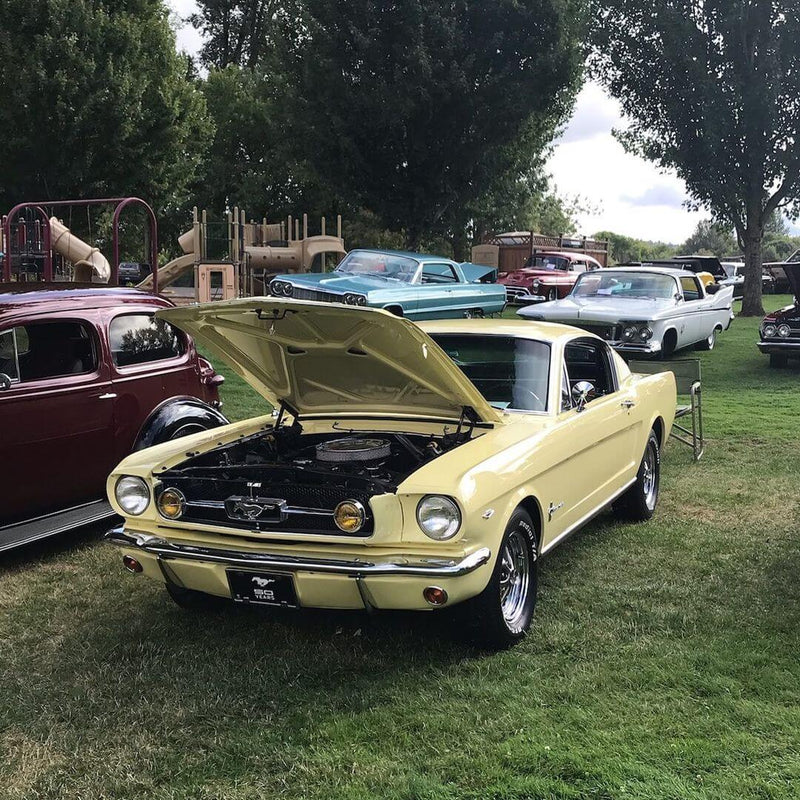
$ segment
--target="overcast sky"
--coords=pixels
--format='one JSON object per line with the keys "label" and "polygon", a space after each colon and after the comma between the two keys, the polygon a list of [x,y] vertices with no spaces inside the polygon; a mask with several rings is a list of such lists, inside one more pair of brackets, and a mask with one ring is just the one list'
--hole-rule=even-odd
{"label": "overcast sky", "polygon": [[[688,237],[704,214],[688,212],[682,205],[686,198],[685,185],[673,174],[662,174],[650,163],[626,153],[612,135],[612,128],[624,125],[617,103],[606,95],[600,86],[590,83],[580,92],[572,119],[557,144],[548,165],[554,185],[562,195],[579,196],[591,211],[579,217],[579,233],[590,235],[601,230],[609,230],[634,237],[680,243]],[[191,26],[179,24],[181,19],[196,9],[195,0],[166,0],[174,11],[179,48],[191,54],[196,53],[202,43],[199,35]]]}

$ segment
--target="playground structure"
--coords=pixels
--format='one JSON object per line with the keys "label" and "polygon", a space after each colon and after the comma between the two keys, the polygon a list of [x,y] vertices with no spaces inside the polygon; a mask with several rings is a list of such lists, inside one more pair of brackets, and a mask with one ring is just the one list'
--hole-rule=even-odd
{"label": "playground structure", "polygon": [[[220,222],[210,222],[207,212],[193,209],[191,228],[178,238],[182,254],[159,269],[152,269],[158,262],[158,234],[156,218],[150,206],[142,199],[132,197],[18,203],[3,219],[0,236],[0,281],[17,283],[60,282],[118,285],[120,260],[120,215],[128,206],[138,206],[145,211],[144,257],[142,266],[150,272],[138,287],[157,294],[186,275],[193,275],[193,288],[167,291],[176,302],[206,301],[266,294],[269,281],[277,274],[326,270],[330,259],[336,264],[346,252],[341,231],[341,216],[336,217],[336,236],[328,235],[325,216],[321,218],[320,233],[309,236],[307,213],[300,219],[289,218],[281,223],[246,221],[245,211],[235,208]],[[88,221],[90,209],[98,206],[113,207],[111,238],[112,260],[71,231],[55,214],[68,208],[71,221],[73,208],[86,209]],[[89,238],[94,239],[89,221]]]}
{"label": "playground structure", "polygon": [[[76,200],[23,202],[17,205],[2,219],[2,234],[0,238],[0,252],[2,256],[2,282],[45,282],[64,281],[79,283],[118,284],[120,241],[120,217],[126,207],[137,206],[144,210],[148,226],[149,260],[151,264],[157,263],[157,221],[151,208],[144,200],[134,197]],[[51,212],[76,206],[87,208],[102,206],[113,206],[112,227],[112,245],[113,257],[111,262],[96,248],[76,236]],[[157,292],[157,277],[152,289]]]}
{"label": "playground structure", "polygon": [[[192,228],[178,238],[183,254],[159,269],[156,278],[161,291],[193,270],[195,299],[200,302],[266,294],[269,282],[276,274],[316,271],[325,271],[329,255],[338,262],[346,252],[341,234],[341,215],[336,220],[336,236],[327,235],[326,217],[321,217],[320,234],[308,236],[308,214],[303,214],[302,222],[289,216],[285,222],[275,223],[247,221],[245,211],[234,207],[221,223],[210,222],[206,211],[200,212],[194,207]],[[151,290],[154,278],[152,274],[139,284],[139,288]]]}

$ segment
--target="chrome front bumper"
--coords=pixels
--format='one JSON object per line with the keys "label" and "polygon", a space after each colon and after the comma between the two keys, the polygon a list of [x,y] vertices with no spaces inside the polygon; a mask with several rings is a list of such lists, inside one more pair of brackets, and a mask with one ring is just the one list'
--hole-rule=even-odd
{"label": "chrome front bumper", "polygon": [[634,344],[629,342],[611,341],[607,343],[616,351],[622,354],[630,355],[651,356],[655,355],[661,352],[661,343],[656,341],[651,341],[645,344]]}
{"label": "chrome front bumper", "polygon": [[339,559],[295,556],[283,554],[256,553],[174,544],[158,536],[126,531],[120,526],[109,531],[105,536],[106,541],[121,547],[138,549],[146,552],[162,560],[182,560],[220,564],[233,567],[269,568],[292,572],[302,571],[343,575],[353,577],[408,575],[441,578],[458,577],[472,572],[488,562],[492,556],[489,548],[481,548],[459,560],[413,556],[401,556],[386,560]]}
{"label": "chrome front bumper", "polygon": [[785,341],[775,340],[763,341],[757,343],[759,350],[763,353],[789,353],[796,352],[800,353],[800,341]]}

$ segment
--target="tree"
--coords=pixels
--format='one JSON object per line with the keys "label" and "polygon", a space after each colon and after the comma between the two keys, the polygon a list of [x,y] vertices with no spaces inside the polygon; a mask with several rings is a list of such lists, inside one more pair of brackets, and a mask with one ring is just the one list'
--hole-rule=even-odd
{"label": "tree", "polygon": [[208,109],[215,126],[215,133],[194,195],[201,206],[219,212],[236,205],[260,219],[263,214],[274,220],[302,212],[311,214],[332,213],[336,210],[336,199],[326,186],[322,185],[312,167],[298,157],[298,148],[286,128],[285,116],[281,112],[283,93],[279,79],[271,73],[230,66],[224,69],[211,71],[202,87]]}
{"label": "tree", "polygon": [[297,16],[296,3],[276,0],[197,0],[198,11],[189,16],[188,21],[203,34],[204,43],[200,52],[201,62],[205,67],[223,69],[231,65],[254,69],[271,56],[279,20]]}
{"label": "tree", "polygon": [[599,231],[592,236],[596,240],[609,242],[609,262],[615,264],[632,262],[653,261],[669,259],[676,255],[678,248],[672,244],[661,242],[656,242],[637,239],[609,231]]}
{"label": "tree", "polygon": [[800,20],[794,0],[592,0],[595,27],[592,37],[591,69],[621,104],[631,123],[619,136],[628,149],[679,173],[696,205],[710,210],[715,220],[734,228],[746,258],[743,315],[762,315],[761,288],[762,241],[766,222],[777,208],[795,219],[800,211],[800,47]]}
{"label": "tree", "polygon": [[736,253],[739,249],[736,240],[730,231],[711,220],[700,220],[697,225],[692,235],[687,239],[682,248],[684,254],[703,254],[714,255],[720,258]]}
{"label": "tree", "polygon": [[416,248],[425,236],[447,235],[466,226],[476,201],[492,188],[495,178],[508,174],[520,161],[513,143],[525,141],[526,157],[542,151],[571,106],[580,70],[577,37],[578,0],[456,0],[444,4],[435,0],[351,0],[347,4],[327,0],[305,0],[303,24],[287,33],[287,72],[293,92],[286,107],[292,115],[294,136],[319,174],[344,197],[376,213],[386,228],[406,231],[406,245]]}
{"label": "tree", "polygon": [[0,205],[6,209],[22,200],[137,194],[150,201],[162,212],[184,204],[211,132],[202,96],[186,78],[188,64],[175,50],[175,39],[161,0],[118,0],[112,3],[87,0],[33,0],[24,4],[10,0],[0,0],[0,165]]}

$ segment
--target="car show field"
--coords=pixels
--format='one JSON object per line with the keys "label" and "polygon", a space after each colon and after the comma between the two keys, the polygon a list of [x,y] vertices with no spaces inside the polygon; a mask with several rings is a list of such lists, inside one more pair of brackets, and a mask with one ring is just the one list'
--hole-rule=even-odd
{"label": "car show field", "polygon": [[[800,775],[800,664],[796,656],[800,639],[800,545],[796,479],[790,467],[798,458],[799,366],[772,370],[757,348],[760,319],[737,317],[712,352],[678,354],[701,359],[706,454],[694,464],[689,449],[671,441],[663,453],[661,498],[653,520],[643,525],[621,523],[605,513],[541,561],[539,598],[530,635],[511,651],[487,656],[460,642],[445,614],[274,611],[233,606],[193,616],[167,602],[159,585],[119,573],[119,551],[100,541],[98,527],[0,555],[0,798],[124,797],[129,798],[469,798],[794,798]],[[220,389],[226,416],[235,422],[266,411],[266,402],[216,359],[226,381]],[[787,305],[789,297],[765,297],[768,311]]]}

